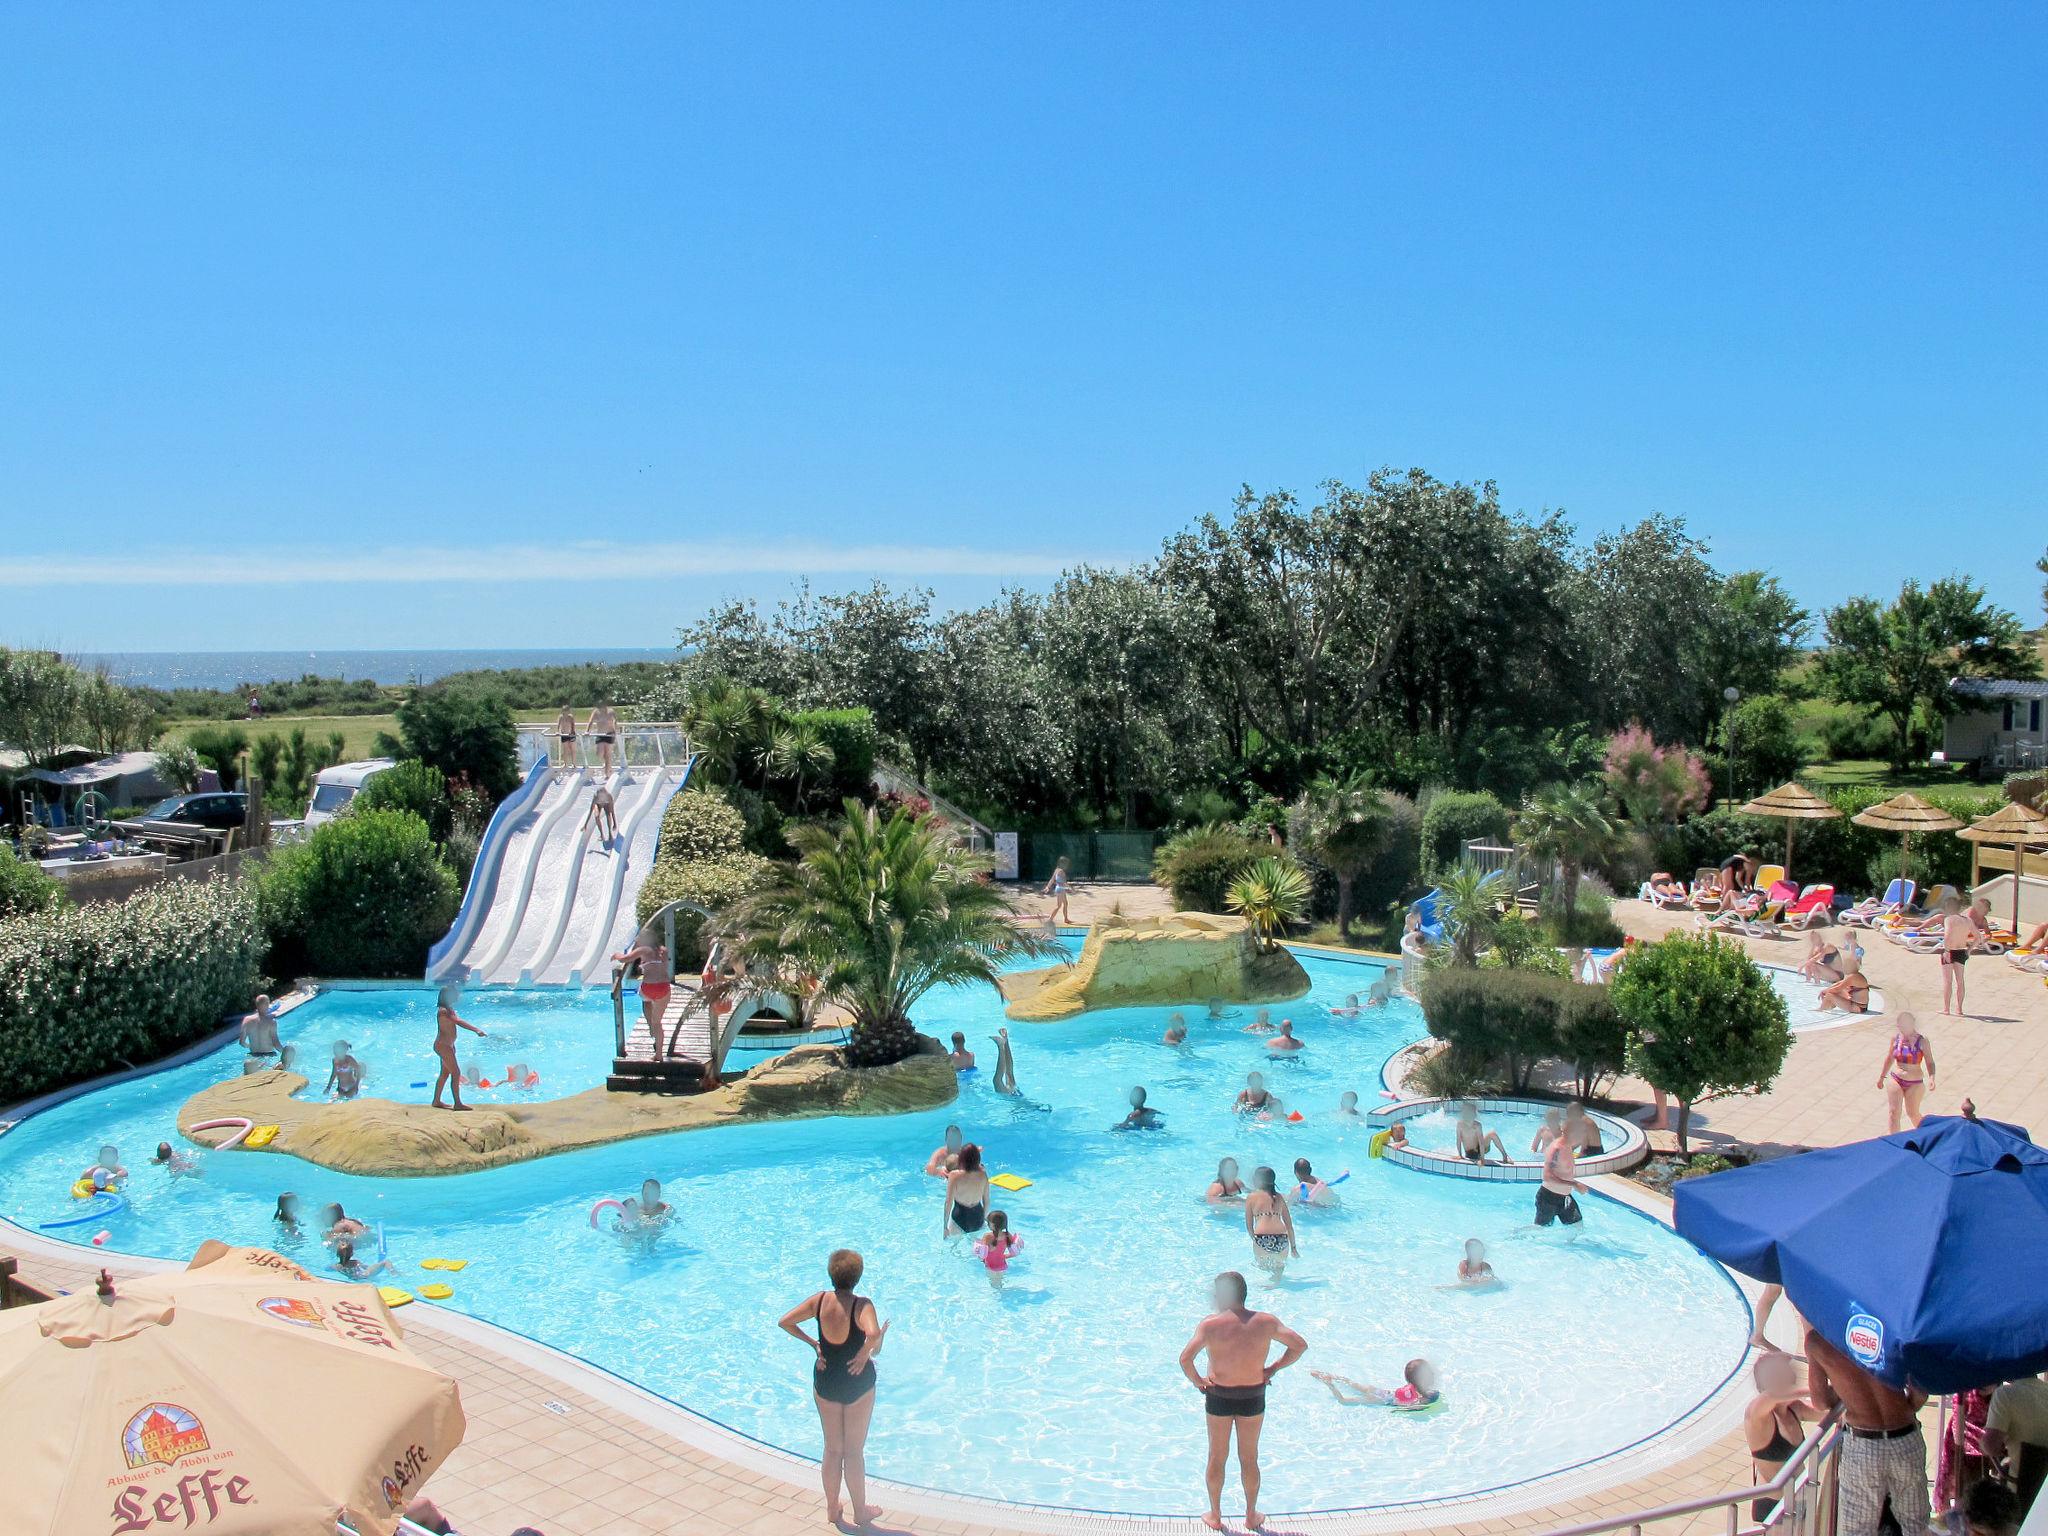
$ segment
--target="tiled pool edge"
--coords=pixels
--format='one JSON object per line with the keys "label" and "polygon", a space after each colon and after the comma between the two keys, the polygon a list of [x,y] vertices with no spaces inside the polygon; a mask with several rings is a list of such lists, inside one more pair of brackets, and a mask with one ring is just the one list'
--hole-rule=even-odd
{"label": "tiled pool edge", "polygon": [[[1534,1183],[1543,1178],[1543,1164],[1536,1162],[1476,1163],[1452,1153],[1386,1145],[1379,1156],[1402,1167],[1434,1175],[1492,1182]],[[1621,1117],[1597,1111],[1588,1111],[1588,1117],[1621,1134],[1621,1146],[1578,1160],[1578,1175],[1585,1178],[1628,1171],[1649,1157],[1648,1137],[1641,1127]],[[1466,1099],[1419,1098],[1405,1099],[1373,1109],[1366,1118],[1385,1128],[1453,1104],[1471,1102],[1482,1112],[1504,1113],[1558,1108],[1555,1104],[1529,1099],[1491,1097]]]}

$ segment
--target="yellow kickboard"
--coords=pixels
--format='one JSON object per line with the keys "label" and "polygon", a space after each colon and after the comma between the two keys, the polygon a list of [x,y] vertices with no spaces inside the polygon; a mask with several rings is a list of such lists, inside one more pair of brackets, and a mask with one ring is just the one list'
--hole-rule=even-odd
{"label": "yellow kickboard", "polygon": [[420,1261],[420,1267],[424,1269],[458,1272],[465,1268],[470,1261],[440,1258],[428,1258]]}
{"label": "yellow kickboard", "polygon": [[424,1298],[434,1300],[442,1300],[450,1297],[454,1294],[452,1288],[442,1283],[433,1283],[422,1287],[418,1295]]}
{"label": "yellow kickboard", "polygon": [[279,1133],[281,1128],[278,1124],[256,1126],[243,1140],[241,1145],[251,1147],[262,1147],[268,1145]]}
{"label": "yellow kickboard", "polygon": [[1016,1191],[1031,1187],[1032,1181],[1011,1173],[1003,1173],[990,1178],[989,1183],[1006,1190]]}
{"label": "yellow kickboard", "polygon": [[395,1286],[378,1286],[380,1295],[387,1307],[396,1308],[412,1303],[416,1299],[411,1292]]}

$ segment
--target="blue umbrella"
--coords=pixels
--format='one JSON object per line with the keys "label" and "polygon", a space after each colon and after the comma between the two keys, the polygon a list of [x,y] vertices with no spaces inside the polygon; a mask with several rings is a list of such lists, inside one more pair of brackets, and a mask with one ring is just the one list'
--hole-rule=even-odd
{"label": "blue umbrella", "polygon": [[1953,1393],[2048,1370],[2048,1155],[2020,1127],[1975,1118],[1942,1116],[1906,1132],[1683,1181],[1675,1190],[1675,1228],[1707,1254],[1756,1279],[1778,1283],[1810,1324],[1879,1378],[1897,1387],[1909,1382],[1931,1393]]}

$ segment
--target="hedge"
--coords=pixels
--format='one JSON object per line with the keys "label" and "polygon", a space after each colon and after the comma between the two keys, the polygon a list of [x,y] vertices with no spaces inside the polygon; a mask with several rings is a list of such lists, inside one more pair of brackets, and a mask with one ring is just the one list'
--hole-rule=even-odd
{"label": "hedge", "polygon": [[457,882],[421,818],[405,810],[374,810],[350,813],[318,827],[304,843],[277,851],[262,874],[259,888],[265,924],[274,946],[272,969],[285,975],[301,972],[330,977],[415,977],[423,972],[428,949],[451,926],[460,900]]}
{"label": "hedge", "polygon": [[1272,852],[1270,842],[1251,839],[1230,825],[1213,823],[1179,832],[1160,847],[1153,856],[1153,882],[1169,892],[1177,910],[1223,913],[1227,889],[1251,862]]}
{"label": "hedge", "polygon": [[1465,1062],[1499,1067],[1512,1091],[1526,1091],[1538,1063],[1553,1058],[1573,1065],[1582,1093],[1590,1095],[1600,1078],[1619,1072],[1626,1056],[1627,1032],[1604,989],[1538,970],[1447,966],[1428,972],[1420,987],[1420,1000],[1430,1036],[1444,1041]]}
{"label": "hedge", "polygon": [[[737,851],[715,858],[686,863],[656,861],[641,888],[636,905],[636,919],[643,926],[670,901],[686,900],[716,913],[743,896],[764,888],[773,880],[776,868],[774,861],[749,852]],[[672,958],[679,970],[701,967],[707,950],[701,939],[702,918],[678,913],[676,954]]]}
{"label": "hedge", "polygon": [[0,919],[52,910],[64,900],[58,882],[35,864],[18,858],[6,846],[0,846]]}
{"label": "hedge", "polygon": [[806,710],[789,716],[791,726],[810,726],[834,753],[834,766],[815,794],[807,789],[809,800],[835,807],[848,797],[866,802],[874,797],[873,776],[878,747],[878,732],[871,712],[864,708]]}
{"label": "hedge", "polygon": [[80,1079],[151,1060],[190,1044],[221,1027],[229,1013],[246,1008],[258,985],[266,944],[254,889],[243,879],[162,882],[126,900],[0,919],[0,1102],[29,1097]]}
{"label": "hedge", "polygon": [[664,812],[656,855],[657,869],[662,863],[679,865],[697,860],[721,858],[742,850],[747,827],[743,814],[718,790],[685,788],[671,798]]}
{"label": "hedge", "polygon": [[1491,793],[1444,790],[1433,796],[1423,814],[1421,825],[1421,874],[1424,881],[1433,881],[1460,862],[1464,841],[1482,839],[1498,844],[1506,841],[1511,826],[1507,808]]}
{"label": "hedge", "polygon": [[453,814],[444,772],[416,759],[406,759],[366,780],[348,806],[355,814],[376,810],[405,810],[423,819],[436,842],[447,838]]}

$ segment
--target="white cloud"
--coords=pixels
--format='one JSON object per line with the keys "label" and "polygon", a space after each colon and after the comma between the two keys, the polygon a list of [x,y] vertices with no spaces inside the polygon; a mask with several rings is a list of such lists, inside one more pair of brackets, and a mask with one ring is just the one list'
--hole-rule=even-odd
{"label": "white cloud", "polygon": [[634,543],[595,540],[473,548],[429,546],[334,550],[313,548],[216,555],[189,550],[92,556],[64,553],[29,555],[0,554],[0,587],[25,588],[88,586],[200,587],[318,583],[416,584],[604,581],[753,574],[1027,578],[1050,577],[1076,564],[1127,565],[1129,557],[976,549],[963,546],[685,543]]}

